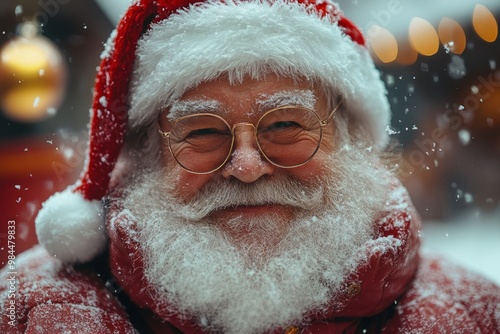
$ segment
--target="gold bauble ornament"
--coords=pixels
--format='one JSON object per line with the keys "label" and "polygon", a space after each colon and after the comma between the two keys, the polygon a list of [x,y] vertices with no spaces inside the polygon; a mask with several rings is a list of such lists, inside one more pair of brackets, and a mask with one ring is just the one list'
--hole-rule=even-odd
{"label": "gold bauble ornament", "polygon": [[32,23],[24,23],[20,30],[20,34],[2,46],[0,50],[0,107],[7,117],[13,120],[26,123],[37,122],[54,116],[64,97],[67,75],[67,65],[56,45],[48,39],[38,34],[38,27]]}

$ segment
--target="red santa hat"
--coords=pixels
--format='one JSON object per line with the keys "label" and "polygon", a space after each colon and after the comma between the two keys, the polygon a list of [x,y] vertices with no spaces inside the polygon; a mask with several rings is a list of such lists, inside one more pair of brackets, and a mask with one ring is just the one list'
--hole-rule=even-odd
{"label": "red santa hat", "polygon": [[187,90],[204,81],[214,79],[223,74],[228,74],[230,79],[236,81],[247,75],[257,78],[270,71],[281,75],[311,78],[336,89],[349,104],[349,111],[357,118],[376,150],[382,149],[388,142],[387,129],[390,113],[384,86],[367,50],[363,35],[353,23],[344,17],[337,4],[326,0],[211,0],[203,2],[188,0],[136,0],[129,8],[108,41],[96,79],[91,119],[88,154],[85,168],[79,181],[62,192],[54,195],[45,202],[36,219],[36,229],[39,242],[54,256],[66,263],[89,261],[105,249],[107,241],[106,231],[102,214],[102,200],[109,190],[110,177],[118,158],[129,126],[138,126],[152,122],[161,108],[178,98]]}

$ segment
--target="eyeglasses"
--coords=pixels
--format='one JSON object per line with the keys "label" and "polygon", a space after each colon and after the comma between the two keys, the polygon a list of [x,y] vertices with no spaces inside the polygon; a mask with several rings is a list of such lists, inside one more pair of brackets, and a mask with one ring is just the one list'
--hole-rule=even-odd
{"label": "eyeglasses", "polygon": [[217,115],[209,113],[200,113],[182,117],[174,121],[169,132],[165,132],[159,129],[160,135],[167,140],[170,152],[179,165],[189,172],[196,174],[208,174],[216,171],[226,164],[233,151],[235,139],[235,129],[240,126],[248,125],[253,127],[257,145],[263,157],[270,163],[281,168],[293,168],[301,166],[310,161],[319,149],[323,135],[323,128],[328,124],[329,120],[339,107],[339,103],[323,121],[316,112],[310,109],[298,106],[284,106],[267,111],[263,114],[255,125],[251,123],[238,123],[230,126],[225,119]]}

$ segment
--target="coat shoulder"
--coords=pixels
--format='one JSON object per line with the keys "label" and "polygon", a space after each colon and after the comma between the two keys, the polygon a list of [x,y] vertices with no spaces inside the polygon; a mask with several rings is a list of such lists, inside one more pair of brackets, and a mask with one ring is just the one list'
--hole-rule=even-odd
{"label": "coat shoulder", "polygon": [[471,271],[440,258],[423,257],[417,275],[404,295],[397,302],[393,318],[386,324],[383,333],[450,333],[454,332],[467,333],[500,333],[500,287],[494,283]]}
{"label": "coat shoulder", "polygon": [[135,333],[120,302],[107,290],[105,282],[101,281],[100,275],[89,266],[75,267],[63,264],[49,255],[42,246],[37,246],[17,256],[14,267],[4,267],[0,273],[0,307],[5,315],[0,321],[0,332],[5,333],[41,332],[52,333],[60,332],[83,333]]}

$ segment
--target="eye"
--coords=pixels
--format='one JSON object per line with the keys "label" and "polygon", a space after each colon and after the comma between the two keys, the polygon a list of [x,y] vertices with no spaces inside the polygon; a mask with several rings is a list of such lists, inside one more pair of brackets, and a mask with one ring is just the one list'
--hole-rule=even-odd
{"label": "eye", "polygon": [[219,129],[213,128],[201,128],[199,129],[193,129],[189,131],[185,137],[185,140],[192,139],[197,139],[202,137],[217,136],[227,135],[227,132]]}
{"label": "eye", "polygon": [[292,130],[304,128],[299,123],[292,121],[278,121],[280,122],[275,122],[269,125],[262,129],[262,131],[277,131]]}
{"label": "eye", "polygon": [[220,132],[218,130],[211,128],[205,128],[203,129],[198,129],[192,130],[188,133],[187,137],[198,136],[208,135]]}

